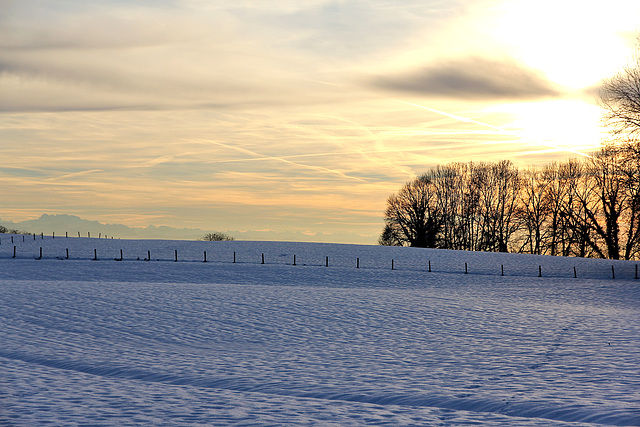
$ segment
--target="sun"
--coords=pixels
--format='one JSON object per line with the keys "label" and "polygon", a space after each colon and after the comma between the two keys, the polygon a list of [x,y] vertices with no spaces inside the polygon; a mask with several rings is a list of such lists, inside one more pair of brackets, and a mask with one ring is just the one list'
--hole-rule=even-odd
{"label": "sun", "polygon": [[614,73],[627,62],[632,46],[633,35],[638,29],[637,17],[640,16],[640,3],[636,0],[613,0],[605,2],[591,2],[567,0],[506,0],[494,9],[492,36],[513,56],[529,66],[541,71],[552,81],[563,86],[576,89],[594,85],[600,80]]}
{"label": "sun", "polygon": [[488,111],[506,113],[510,120],[504,127],[508,133],[517,137],[528,144],[538,146],[540,150],[552,153],[588,156],[599,148],[606,131],[601,125],[602,110],[597,106],[578,100],[553,100],[546,101],[523,103],[505,104],[490,107]]}

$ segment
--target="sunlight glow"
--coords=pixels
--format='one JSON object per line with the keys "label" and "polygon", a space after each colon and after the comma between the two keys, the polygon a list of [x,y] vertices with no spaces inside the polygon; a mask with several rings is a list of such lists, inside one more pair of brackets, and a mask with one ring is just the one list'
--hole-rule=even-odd
{"label": "sunlight glow", "polygon": [[640,14],[640,6],[636,0],[616,0],[605,2],[598,2],[543,0],[507,0],[497,9],[494,37],[507,46],[514,56],[545,73],[553,82],[572,88],[581,88],[596,84],[601,79],[612,74],[625,64],[629,54],[629,40],[624,40],[625,32],[632,33],[638,28],[637,14],[620,14],[618,10],[628,10],[635,7]]}
{"label": "sunlight glow", "polygon": [[[544,110],[543,117],[533,125],[523,128],[523,123],[515,121],[515,129],[493,125],[488,123],[445,112],[421,105],[402,101],[398,101],[403,103],[430,111],[435,112],[465,123],[470,123],[500,131],[502,134],[518,137],[513,141],[501,141],[497,143],[512,143],[533,144],[545,146],[554,149],[550,152],[565,152],[589,157],[589,154],[576,150],[571,144],[561,145],[558,144],[558,134],[554,133],[554,125],[547,120],[552,116],[544,116],[548,111]],[[522,114],[520,120],[530,120],[536,114]],[[538,108],[542,104],[541,102],[524,105],[530,105],[534,109]],[[573,129],[570,125],[577,126],[580,124],[575,123],[571,123],[561,129]],[[539,134],[536,133],[537,129],[544,129],[544,134]],[[594,136],[588,128],[586,135],[590,137]],[[570,113],[569,117],[573,117],[573,110],[569,109]],[[494,110],[490,108],[486,111]],[[496,143],[497,142],[493,141],[489,143]],[[562,128],[558,125],[558,129]]]}
{"label": "sunlight glow", "polygon": [[508,125],[509,133],[517,135],[524,140],[537,141],[542,145],[554,145],[566,151],[585,155],[599,147],[605,131],[600,125],[601,109],[596,106],[579,101],[564,100],[546,101],[531,103],[506,104],[495,107],[490,110],[510,113],[514,118],[513,122]]}

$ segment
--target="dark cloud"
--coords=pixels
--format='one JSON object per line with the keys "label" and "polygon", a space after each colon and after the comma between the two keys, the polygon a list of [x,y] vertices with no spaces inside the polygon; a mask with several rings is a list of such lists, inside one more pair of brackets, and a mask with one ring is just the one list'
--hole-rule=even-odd
{"label": "dark cloud", "polygon": [[379,77],[373,80],[374,86],[390,90],[407,92],[419,95],[433,95],[461,99],[535,99],[562,95],[562,88],[547,80],[543,74],[535,70],[529,68],[510,59],[500,60],[476,57],[470,57],[430,65],[419,70],[399,75]]}

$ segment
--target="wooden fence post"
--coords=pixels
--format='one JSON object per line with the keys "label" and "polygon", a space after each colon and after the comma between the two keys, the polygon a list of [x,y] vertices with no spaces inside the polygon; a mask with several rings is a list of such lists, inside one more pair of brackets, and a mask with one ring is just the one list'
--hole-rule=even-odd
{"label": "wooden fence post", "polygon": [[468,274],[467,262],[465,262],[465,274]]}
{"label": "wooden fence post", "polygon": [[613,264],[611,267],[612,275],[612,279],[616,280],[615,279],[615,272]]}
{"label": "wooden fence post", "polygon": [[264,255],[264,253],[262,253],[262,259],[261,264],[265,264]]}
{"label": "wooden fence post", "polygon": [[13,258],[16,258],[16,246],[14,246],[13,249]]}
{"label": "wooden fence post", "polygon": [[392,259],[391,268],[393,271],[394,269],[394,259]]}
{"label": "wooden fence post", "polygon": [[501,276],[504,276],[504,267],[505,266],[501,265]]}
{"label": "wooden fence post", "polygon": [[92,260],[96,261],[98,260],[97,255],[97,249],[94,249],[94,259]]}
{"label": "wooden fence post", "polygon": [[70,249],[66,248],[66,259],[69,259],[69,250]]}
{"label": "wooden fence post", "polygon": [[204,252],[204,260],[202,261],[206,263],[207,261],[207,254],[205,250]]}
{"label": "wooden fence post", "polygon": [[177,262],[178,260],[178,251],[176,248],[175,253],[175,257],[174,262]]}
{"label": "wooden fence post", "polygon": [[539,265],[539,276],[537,277],[542,277],[541,270],[541,265]]}
{"label": "wooden fence post", "polygon": [[431,272],[431,262],[429,259],[428,266],[428,272]]}
{"label": "wooden fence post", "polygon": [[359,258],[357,258],[357,261],[356,268],[360,269],[359,268]]}
{"label": "wooden fence post", "polygon": [[293,258],[293,265],[296,266],[296,256],[294,253]]}
{"label": "wooden fence post", "polygon": [[574,274],[574,278],[577,278],[577,273],[575,265],[573,268]]}
{"label": "wooden fence post", "polygon": [[327,255],[326,258],[325,267],[328,267],[329,265],[329,258]]}

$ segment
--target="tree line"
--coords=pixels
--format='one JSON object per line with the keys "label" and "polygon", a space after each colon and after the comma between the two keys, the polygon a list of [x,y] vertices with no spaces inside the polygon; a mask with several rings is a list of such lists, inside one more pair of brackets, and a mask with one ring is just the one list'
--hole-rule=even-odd
{"label": "tree line", "polygon": [[520,170],[509,161],[453,163],[432,167],[427,172],[404,185],[399,192],[389,197],[384,215],[384,228],[379,240],[379,244],[480,251],[492,251],[620,259],[640,259],[640,114],[640,56],[636,55],[633,61],[612,78],[602,82],[600,100],[605,112],[604,120],[611,130],[612,139],[590,156]]}
{"label": "tree line", "polygon": [[510,252],[619,259],[632,259],[640,257],[640,142],[630,142],[623,144],[606,146],[590,157],[550,163],[542,167],[520,170],[509,161],[453,163],[434,167],[402,187],[399,192],[389,197],[384,215],[385,225],[379,244],[480,251]]}

